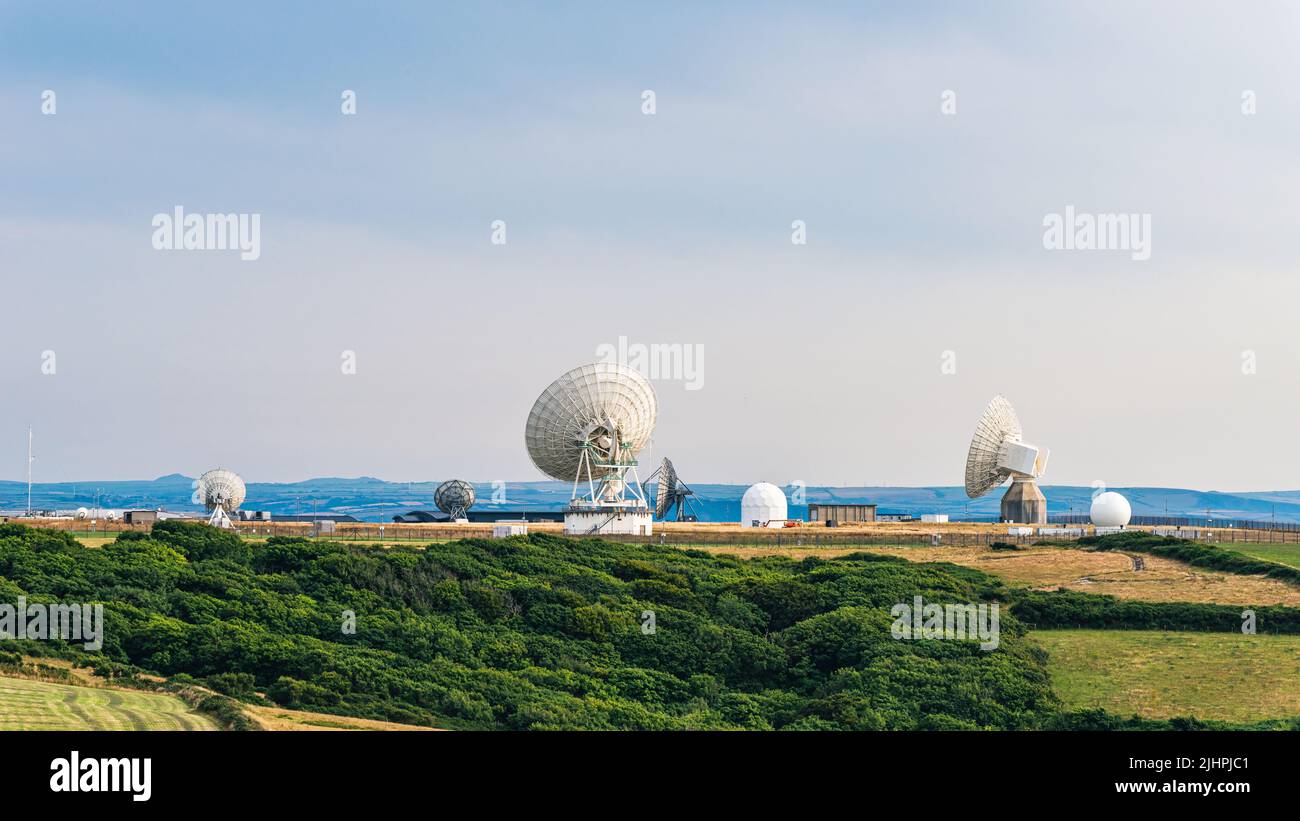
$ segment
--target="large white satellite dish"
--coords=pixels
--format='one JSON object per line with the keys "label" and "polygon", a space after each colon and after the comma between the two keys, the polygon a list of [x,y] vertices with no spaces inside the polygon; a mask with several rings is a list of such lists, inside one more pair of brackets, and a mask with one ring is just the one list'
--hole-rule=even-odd
{"label": "large white satellite dish", "polygon": [[230,516],[239,509],[246,497],[246,487],[242,478],[232,471],[221,468],[205,472],[196,482],[197,494],[210,514],[209,525],[226,528],[234,527]]}
{"label": "large white satellite dish", "polygon": [[972,438],[965,466],[965,489],[969,498],[981,497],[1010,478],[1014,482],[1001,502],[1001,519],[1005,521],[1046,524],[1046,501],[1035,481],[1045,472],[1049,451],[1023,441],[1021,425],[1013,407],[1005,397],[998,395],[991,400],[981,417]]}
{"label": "large white satellite dish", "polygon": [[574,483],[570,505],[566,512],[566,533],[620,532],[649,535],[651,518],[636,472],[636,455],[648,445],[657,416],[657,398],[650,382],[636,370],[617,362],[598,362],[574,368],[551,383],[536,400],[526,422],[525,441],[530,458],[540,471],[555,479]]}

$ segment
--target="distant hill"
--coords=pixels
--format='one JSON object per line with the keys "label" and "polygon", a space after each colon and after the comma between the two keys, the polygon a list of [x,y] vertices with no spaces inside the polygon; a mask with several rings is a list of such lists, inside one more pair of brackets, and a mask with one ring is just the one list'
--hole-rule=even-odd
{"label": "distant hill", "polygon": [[[365,521],[389,520],[394,514],[415,509],[433,509],[433,498],[438,482],[394,483],[371,477],[348,478],[326,477],[291,483],[249,483],[246,508],[281,514],[327,512],[353,515]],[[1135,515],[1202,517],[1269,520],[1275,516],[1278,522],[1300,523],[1300,490],[1229,493],[1172,488],[1115,487],[1129,499]],[[40,510],[68,510],[96,505],[108,509],[160,508],[180,512],[199,510],[191,501],[194,477],[173,474],[150,480],[39,483],[33,485],[32,506]],[[881,512],[910,514],[939,513],[955,518],[996,519],[1001,491],[977,500],[968,500],[961,487],[841,487],[809,486],[805,492],[805,504],[790,504],[791,517],[805,517],[807,502],[876,503]],[[476,484],[478,510],[560,509],[569,499],[570,484],[552,481],[507,483],[502,491],[485,482]],[[745,485],[723,484],[692,484],[701,521],[737,521]],[[1080,486],[1044,486],[1051,514],[1086,514],[1094,489]],[[0,511],[15,513],[26,509],[26,483],[0,480]],[[794,498],[794,488],[786,487],[787,497]]]}

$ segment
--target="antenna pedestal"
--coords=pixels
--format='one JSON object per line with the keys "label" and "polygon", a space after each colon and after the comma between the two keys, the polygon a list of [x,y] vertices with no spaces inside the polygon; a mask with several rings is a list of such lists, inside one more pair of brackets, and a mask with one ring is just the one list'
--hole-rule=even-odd
{"label": "antenna pedestal", "polygon": [[1014,477],[1013,482],[1001,501],[1001,521],[1006,522],[1047,525],[1047,503],[1045,497],[1033,478]]}
{"label": "antenna pedestal", "polygon": [[[635,460],[629,456],[625,458],[617,448],[612,462],[594,464],[591,448],[584,448],[580,455],[578,474],[574,481],[572,498],[565,510],[565,535],[582,535],[619,534],[652,536],[653,517],[640,486]],[[581,494],[584,473],[588,493]]]}
{"label": "antenna pedestal", "polygon": [[610,534],[652,536],[653,518],[647,507],[603,505],[586,506],[578,500],[565,509],[564,528],[565,535],[595,535]]}
{"label": "antenna pedestal", "polygon": [[217,507],[210,516],[208,524],[215,527],[226,529],[232,529],[234,526],[232,520],[223,508]]}

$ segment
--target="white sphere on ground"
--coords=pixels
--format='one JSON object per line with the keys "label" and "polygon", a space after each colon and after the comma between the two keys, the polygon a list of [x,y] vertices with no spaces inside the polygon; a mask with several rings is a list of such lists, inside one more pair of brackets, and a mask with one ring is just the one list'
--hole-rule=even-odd
{"label": "white sphere on ground", "polygon": [[741,526],[781,527],[787,517],[787,501],[784,493],[776,485],[763,482],[751,486],[742,497],[741,506]]}
{"label": "white sphere on ground", "polygon": [[1122,495],[1111,490],[1100,494],[1093,500],[1090,510],[1090,517],[1093,524],[1099,527],[1126,527],[1132,516],[1131,506],[1128,500]]}

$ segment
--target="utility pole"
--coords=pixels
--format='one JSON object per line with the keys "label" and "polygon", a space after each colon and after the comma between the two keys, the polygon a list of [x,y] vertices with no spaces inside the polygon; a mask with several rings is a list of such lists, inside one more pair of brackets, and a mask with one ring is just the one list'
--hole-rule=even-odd
{"label": "utility pole", "polygon": [[29,425],[28,432],[27,480],[27,509],[26,514],[29,519],[32,515],[32,464],[34,460],[32,453],[32,446],[33,434],[32,429]]}

